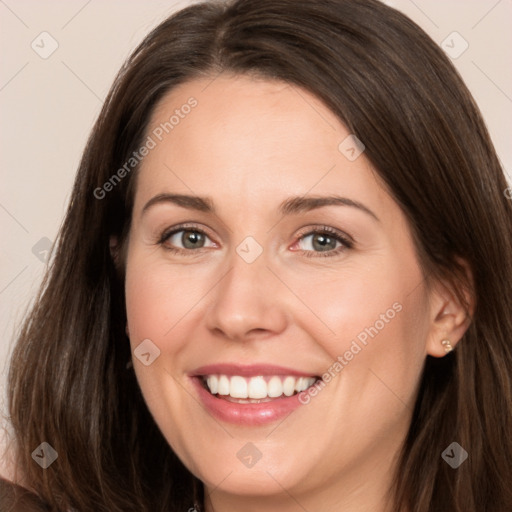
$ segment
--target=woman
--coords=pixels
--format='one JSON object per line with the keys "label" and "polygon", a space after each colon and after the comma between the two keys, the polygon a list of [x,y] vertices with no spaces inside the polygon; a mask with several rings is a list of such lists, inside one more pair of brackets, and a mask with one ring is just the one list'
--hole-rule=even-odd
{"label": "woman", "polygon": [[451,63],[423,31],[401,14],[373,0],[271,0],[197,4],[172,16],[150,33],[119,73],[86,147],[50,271],[16,345],[10,372],[10,410],[22,480],[51,510],[110,511],[256,510],[375,511],[502,511],[511,509],[512,403],[511,369],[512,291],[512,207],[504,192],[508,186],[478,109]]}

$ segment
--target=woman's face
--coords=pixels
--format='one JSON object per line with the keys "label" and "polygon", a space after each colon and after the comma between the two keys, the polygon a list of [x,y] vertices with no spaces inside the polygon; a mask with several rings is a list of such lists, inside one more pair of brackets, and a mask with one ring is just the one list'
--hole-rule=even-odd
{"label": "woman's face", "polygon": [[432,310],[406,218],[385,188],[347,129],[319,100],[304,90],[285,83],[222,75],[215,79],[191,81],[169,92],[153,114],[146,136],[144,157],[137,182],[131,229],[127,243],[126,298],[129,331],[136,375],[149,408],[164,436],[186,466],[205,483],[213,501],[238,496],[283,497],[283,503],[302,503],[329,503],[342,481],[345,496],[381,492],[409,423],[431,332]]}

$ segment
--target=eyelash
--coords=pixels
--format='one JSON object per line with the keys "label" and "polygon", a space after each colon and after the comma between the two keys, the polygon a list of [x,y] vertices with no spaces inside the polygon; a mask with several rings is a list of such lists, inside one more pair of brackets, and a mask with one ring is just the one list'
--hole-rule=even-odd
{"label": "eyelash", "polygon": [[[308,230],[298,236],[298,241],[308,236],[318,234],[328,234],[343,246],[329,251],[297,250],[305,256],[309,258],[314,257],[334,257],[348,249],[352,249],[354,245],[354,241],[348,236],[335,229],[328,226],[322,226]],[[164,231],[160,236],[157,243],[162,246],[168,251],[175,254],[183,254],[187,256],[194,256],[199,250],[177,248],[165,244],[170,237],[182,231],[191,231],[199,233],[209,238],[208,234],[203,230],[193,225],[180,225],[173,228],[169,231]]]}
{"label": "eyelash", "polygon": [[327,234],[336,241],[341,243],[341,247],[328,251],[323,251],[299,250],[304,256],[309,258],[324,257],[332,257],[339,256],[341,253],[353,248],[354,244],[353,240],[348,236],[335,229],[328,226],[324,226],[307,229],[304,233],[299,234],[298,239],[299,240],[311,235],[320,234]]}

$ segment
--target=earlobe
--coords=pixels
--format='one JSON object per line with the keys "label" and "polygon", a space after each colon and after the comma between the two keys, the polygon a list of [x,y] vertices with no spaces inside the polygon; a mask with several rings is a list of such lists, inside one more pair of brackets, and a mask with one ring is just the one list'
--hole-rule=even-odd
{"label": "earlobe", "polygon": [[467,289],[459,291],[462,293],[457,294],[454,289],[449,287],[444,284],[439,283],[432,292],[431,301],[431,326],[428,337],[426,349],[428,354],[434,357],[443,357],[448,353],[454,350],[471,324],[474,307],[473,292]]}
{"label": "earlobe", "polygon": [[453,348],[451,344],[451,341],[447,339],[443,340],[442,339],[441,343],[443,346],[446,353],[452,352]]}

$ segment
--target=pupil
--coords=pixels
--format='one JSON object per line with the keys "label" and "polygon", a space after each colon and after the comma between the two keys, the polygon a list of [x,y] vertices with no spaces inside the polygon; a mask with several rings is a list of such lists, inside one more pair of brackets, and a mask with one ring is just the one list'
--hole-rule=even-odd
{"label": "pupil", "polygon": [[[335,247],[335,240],[332,238],[323,234],[319,234],[321,235],[315,235],[313,241],[313,245],[321,251],[323,251],[336,248]],[[320,244],[316,247],[315,244]],[[331,248],[329,245],[330,243],[332,246]]]}
{"label": "pupil", "polygon": [[191,248],[200,247],[203,245],[199,242],[204,242],[204,238],[202,234],[194,231],[186,231],[183,233],[182,242],[185,248]]}

